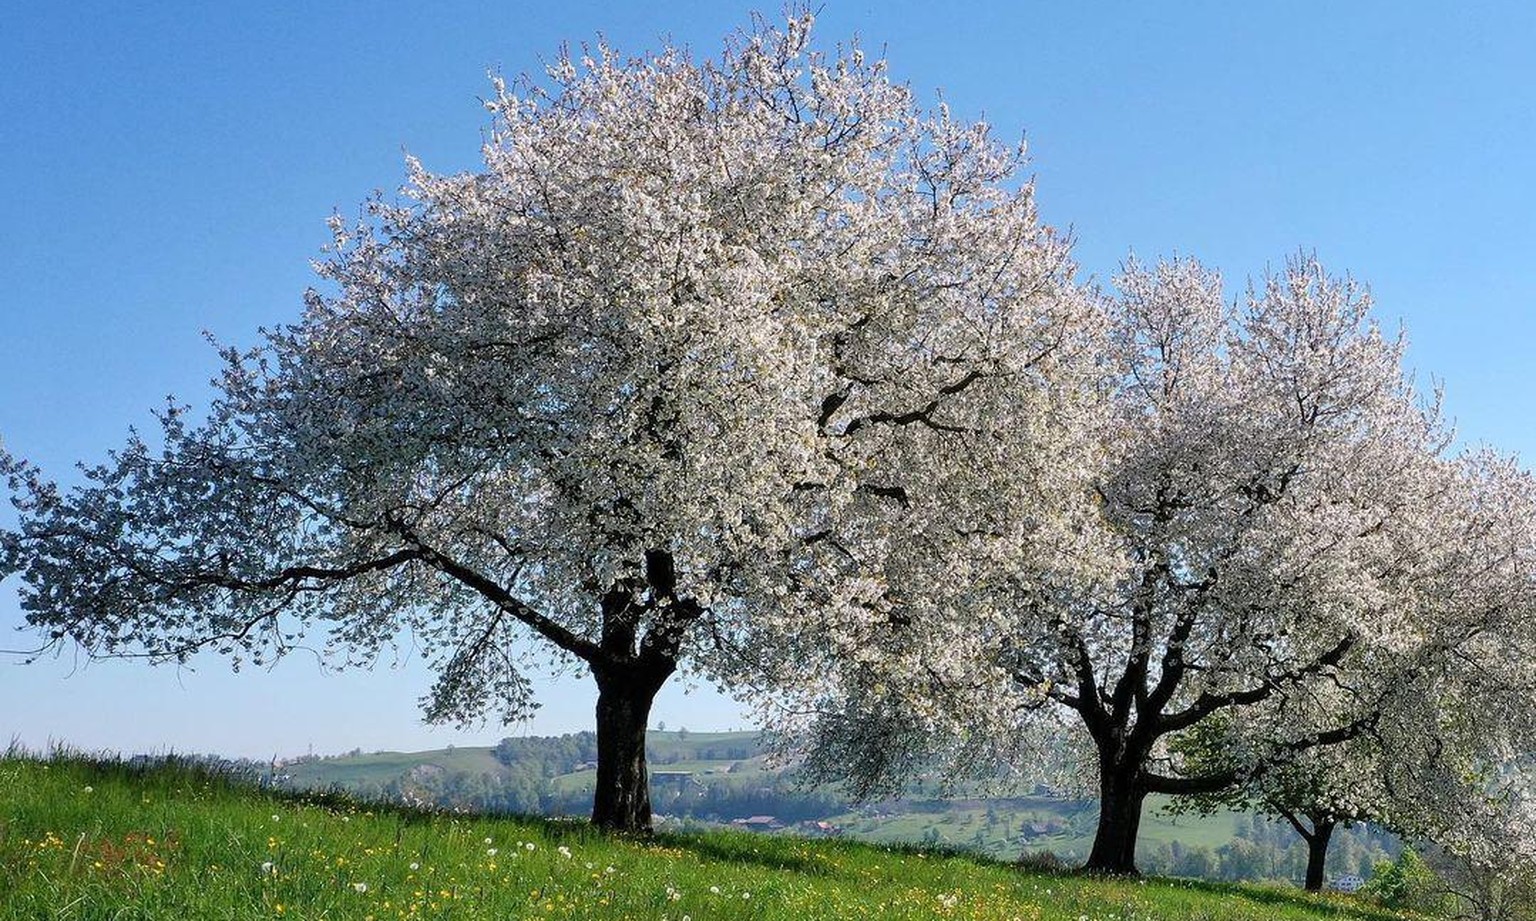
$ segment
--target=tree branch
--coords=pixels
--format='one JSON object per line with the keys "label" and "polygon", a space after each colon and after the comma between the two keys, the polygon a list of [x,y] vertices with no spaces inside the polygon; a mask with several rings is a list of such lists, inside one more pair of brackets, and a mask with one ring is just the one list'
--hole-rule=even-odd
{"label": "tree branch", "polygon": [[1156,719],[1158,735],[1181,731],[1196,724],[1218,710],[1234,706],[1243,706],[1257,704],[1269,698],[1283,686],[1296,684],[1308,678],[1317,676],[1338,665],[1356,642],[1354,635],[1346,635],[1336,645],[1305,665],[1276,675],[1266,676],[1263,684],[1253,688],[1221,694],[1202,693],[1188,708]]}
{"label": "tree branch", "polygon": [[429,546],[412,532],[397,523],[393,526],[402,538],[419,552],[422,561],[478,593],[502,611],[528,626],[540,635],[562,649],[589,663],[604,661],[609,657],[599,645],[577,634],[528,606],[493,579]]}

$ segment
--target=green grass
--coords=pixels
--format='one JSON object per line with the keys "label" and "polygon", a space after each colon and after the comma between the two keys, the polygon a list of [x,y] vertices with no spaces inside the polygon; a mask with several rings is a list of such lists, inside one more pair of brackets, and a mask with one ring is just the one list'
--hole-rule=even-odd
{"label": "green grass", "polygon": [[581,824],[524,819],[426,814],[326,797],[281,797],[178,766],[147,769],[76,759],[45,761],[14,757],[0,760],[0,919],[360,919],[630,918],[635,919],[969,919],[1246,921],[1331,918],[1385,921],[1402,917],[1345,897],[1308,897],[1284,889],[1166,881],[1112,881],[1034,873],[972,857],[855,843],[724,832],[633,840],[605,836]]}

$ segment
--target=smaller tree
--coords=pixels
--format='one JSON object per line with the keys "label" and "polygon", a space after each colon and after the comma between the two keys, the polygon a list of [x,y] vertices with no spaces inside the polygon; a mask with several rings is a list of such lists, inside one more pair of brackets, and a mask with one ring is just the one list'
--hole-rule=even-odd
{"label": "smaller tree", "polygon": [[1244,764],[1240,756],[1271,730],[1263,714],[1241,725],[1215,720],[1180,738],[1171,752],[1180,769],[1198,775],[1229,771],[1241,776],[1241,782],[1217,791],[1180,797],[1172,808],[1209,814],[1219,809],[1253,809],[1284,819],[1303,840],[1308,854],[1303,887],[1314,892],[1323,888],[1330,844],[1337,829],[1367,823],[1424,844],[1449,839],[1467,841],[1471,826],[1463,816],[1487,813],[1496,800],[1490,766],[1522,746],[1532,728],[1528,679],[1519,679],[1518,653],[1508,648],[1471,660],[1466,655],[1479,647],[1459,640],[1447,656],[1437,653],[1435,644],[1426,645],[1412,670],[1378,674],[1377,704],[1368,729],[1342,744],[1313,748],[1281,763]]}
{"label": "smaller tree", "polygon": [[1430,851],[1427,861],[1442,885],[1444,894],[1450,906],[1449,917],[1462,921],[1531,921],[1536,918],[1536,868],[1521,861],[1486,861],[1438,848]]}
{"label": "smaller tree", "polygon": [[[900,529],[883,546],[888,617],[860,634],[859,653],[834,657],[843,717],[827,721],[816,739],[826,761],[857,774],[910,774],[939,758],[964,771],[1030,738],[1075,730],[1083,765],[1098,790],[1100,813],[1089,869],[1132,873],[1142,807],[1147,795],[1216,791],[1236,783],[1252,762],[1281,760],[1356,736],[1374,719],[1368,702],[1341,688],[1407,653],[1394,639],[1417,628],[1421,609],[1399,602],[1426,574],[1408,551],[1424,534],[1426,504],[1437,493],[1444,436],[1433,407],[1421,404],[1401,366],[1402,342],[1383,336],[1369,316],[1370,299],[1356,283],[1328,276],[1315,261],[1301,257],[1230,305],[1215,274],[1190,261],[1126,268],[1118,296],[1099,301],[1096,377],[1075,391],[1058,391],[1055,408],[1006,403],[987,422],[1044,417],[1076,422],[1075,454],[1059,466],[1020,451],[971,454],[969,495],[1015,495],[1026,482],[1064,525],[1042,530],[1039,502],[922,503],[914,489]],[[1208,774],[1172,773],[1167,745],[1209,720],[1249,721],[1262,713],[1273,731],[1230,769]],[[1329,700],[1327,709],[1282,706],[1292,699]],[[949,573],[933,572],[933,561],[952,562]]]}
{"label": "smaller tree", "polygon": [[[1325,884],[1328,853],[1336,829],[1368,821],[1379,821],[1387,809],[1378,771],[1381,763],[1365,736],[1338,745],[1313,749],[1265,770],[1247,773],[1245,782],[1214,791],[1177,797],[1169,808],[1174,811],[1211,815],[1223,810],[1253,810],[1285,820],[1305,845],[1306,859],[1300,873],[1304,889],[1321,892]],[[1179,739],[1174,748],[1183,769],[1198,776],[1228,771],[1244,775],[1244,766],[1230,754],[1243,748],[1228,721],[1211,721]]]}
{"label": "smaller tree", "polygon": [[1437,818],[1438,830],[1422,842],[1425,858],[1456,906],[1453,917],[1470,921],[1531,921],[1536,918],[1536,792],[1528,753],[1482,773],[1475,796],[1439,796],[1424,803]]}

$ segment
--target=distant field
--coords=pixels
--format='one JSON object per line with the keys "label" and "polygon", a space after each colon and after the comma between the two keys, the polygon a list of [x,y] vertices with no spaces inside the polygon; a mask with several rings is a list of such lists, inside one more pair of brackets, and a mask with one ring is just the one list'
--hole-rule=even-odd
{"label": "distant field", "polygon": [[[412,771],[421,769],[478,774],[504,775],[509,772],[488,747],[459,747],[417,752],[382,752],[331,757],[291,764],[283,768],[292,787],[308,789],[380,787]],[[693,773],[714,783],[739,784],[760,784],[778,773],[766,767],[756,733],[652,733],[648,743],[653,773]],[[551,792],[572,793],[591,790],[595,781],[595,772],[588,768],[580,770],[567,769],[547,779]],[[731,750],[746,753],[748,757],[707,759],[698,756],[712,749]]]}
{"label": "distant field", "polygon": [[1408,921],[1350,896],[1311,897],[1281,888],[1148,880],[1110,881],[1026,872],[1006,864],[926,849],[890,849],[846,841],[820,841],[722,831],[627,840],[597,833],[583,823],[435,814],[334,799],[274,794],[180,767],[135,768],[77,760],[50,762],[0,758],[0,919],[124,919],[128,921],[197,921],[203,919],[329,919],[333,921],[396,921],[540,918],[747,921],[968,919],[972,921],[1322,921]]}
{"label": "distant field", "polygon": [[[494,755],[491,747],[456,747],[416,752],[381,752],[338,756],[291,763],[283,768],[297,786],[322,788],[333,785],[346,786],[362,783],[382,784],[412,769],[425,765],[449,771],[504,773],[507,769]],[[727,771],[742,758],[703,759],[699,754],[711,748],[744,750],[750,759],[761,750],[757,733],[651,732],[648,738],[648,751],[652,769],[659,771]],[[556,776],[577,778],[577,785],[585,775],[590,784],[590,772],[567,770]],[[676,757],[684,760],[670,763]]]}
{"label": "distant field", "polygon": [[[711,761],[695,760],[664,764],[654,764],[650,766],[654,778],[659,774],[688,772],[700,779],[715,783],[738,786],[764,783],[772,780],[776,773],[766,768],[760,759]],[[591,790],[595,782],[595,770],[586,770],[559,775],[550,780],[552,788],[559,791]]]}
{"label": "distant field", "polygon": [[448,771],[499,772],[506,770],[493,756],[489,747],[468,747],[420,752],[382,752],[320,760],[292,765],[284,769],[294,778],[296,784],[308,787],[348,786],[368,782],[382,784],[415,768],[425,765],[438,767]]}

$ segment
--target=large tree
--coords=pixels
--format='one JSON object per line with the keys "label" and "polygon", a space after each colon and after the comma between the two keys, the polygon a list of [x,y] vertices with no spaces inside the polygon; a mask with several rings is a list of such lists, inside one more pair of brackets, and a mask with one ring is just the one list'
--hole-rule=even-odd
{"label": "large tree", "polygon": [[1018,148],[997,145],[985,127],[924,110],[856,47],[811,52],[808,15],[776,30],[761,23],[731,40],[719,60],[697,61],[676,47],[628,61],[606,46],[556,60],[541,79],[496,84],[483,170],[437,176],[414,164],[402,201],[373,200],[356,224],[334,218],[335,244],[301,318],[248,351],[226,349],[218,397],[201,423],[173,404],[154,443],[136,437],[66,490],[23,461],[6,459],[21,523],[4,537],[0,571],[21,571],[26,619],[55,643],[77,643],[92,653],[180,661],[203,649],[264,663],[321,630],[333,661],[367,664],[404,634],[432,658],[438,679],[424,703],[429,720],[473,719],[492,708],[511,721],[532,706],[523,652],[585,666],[596,680],[599,763],[593,821],[607,827],[643,830],[651,822],[643,734],[654,695],[677,669],[749,681],[775,661],[764,637],[793,635],[792,618],[757,632],[754,615],[811,598],[817,611],[863,610],[870,591],[857,566],[817,571],[800,551],[840,509],[865,501],[908,502],[870,461],[883,431],[949,432],[951,414],[976,414],[1003,389],[1039,392],[1075,309],[1064,242],[1038,223]]}
{"label": "large tree", "polygon": [[[1506,509],[1482,519],[1476,491],[1456,488],[1476,475],[1445,457],[1448,436],[1433,405],[1420,400],[1402,366],[1402,340],[1380,334],[1361,286],[1328,276],[1314,259],[1300,257],[1235,301],[1225,299],[1218,276],[1190,260],[1127,269],[1104,308],[1108,341],[1091,438],[1061,486],[1082,488],[1088,513],[1063,517],[1081,526],[1055,541],[1064,556],[1045,567],[1023,555],[979,557],[962,549],[972,534],[999,534],[996,506],[950,508],[951,533],[966,539],[935,543],[921,527],[911,541],[936,558],[969,560],[959,576],[926,598],[891,596],[892,624],[863,645],[880,648],[831,671],[813,763],[831,775],[853,773],[867,790],[881,774],[898,777],[945,757],[944,770],[972,768],[1012,741],[1078,730],[1101,811],[1088,869],[1132,873],[1142,805],[1147,795],[1214,792],[1315,749],[1354,740],[1380,725],[1385,674],[1413,675],[1519,624],[1530,609],[1530,518]],[[1179,762],[1170,743],[1212,720],[1264,726],[1219,769],[1200,773]],[[907,585],[911,553],[887,552],[889,585]],[[983,480],[1009,468],[1002,463],[972,465]],[[1030,476],[1028,454],[1013,459]],[[1461,584],[1493,587],[1466,593]]]}

